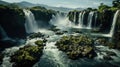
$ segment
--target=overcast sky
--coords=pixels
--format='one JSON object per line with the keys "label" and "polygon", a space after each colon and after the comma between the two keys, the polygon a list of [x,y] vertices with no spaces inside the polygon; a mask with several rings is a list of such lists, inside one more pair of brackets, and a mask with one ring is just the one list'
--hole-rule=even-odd
{"label": "overcast sky", "polygon": [[24,1],[30,2],[36,4],[44,4],[57,7],[66,7],[73,8],[77,8],[81,7],[82,8],[93,7],[97,7],[101,4],[99,3],[103,3],[107,5],[112,5],[112,1],[114,0],[2,0],[8,2],[13,2],[11,3],[15,2],[19,2]]}

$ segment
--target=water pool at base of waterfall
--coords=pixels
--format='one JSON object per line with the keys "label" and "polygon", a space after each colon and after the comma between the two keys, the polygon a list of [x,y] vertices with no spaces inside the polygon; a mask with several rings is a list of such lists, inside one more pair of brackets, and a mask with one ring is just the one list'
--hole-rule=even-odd
{"label": "water pool at base of waterfall", "polygon": [[[79,35],[77,34],[71,34],[55,35],[54,33],[50,33],[50,35],[47,39],[46,37],[47,41],[46,46],[44,48],[42,57],[40,59],[33,67],[102,67],[100,66],[105,67],[117,67],[117,66],[119,67],[120,65],[120,51],[118,51],[114,49],[109,49],[109,48],[104,46],[98,45],[95,46],[97,50],[96,49],[97,55],[98,56],[93,59],[81,58],[80,58],[77,60],[72,60],[68,58],[66,54],[58,49],[55,45],[56,41],[60,39],[62,36],[69,35]],[[9,48],[5,50],[6,55],[3,60],[3,62],[1,66],[1,67],[5,67],[9,66],[10,67],[9,63],[10,65],[11,64],[11,66],[12,67],[12,64],[13,63],[10,63],[10,58],[9,56],[19,49],[19,48],[24,46],[26,45],[22,45],[19,47],[15,47]],[[113,60],[107,61],[109,60],[104,60],[103,58],[104,54],[105,56],[107,51],[111,51],[116,53],[118,55],[116,56],[112,56],[113,58]],[[33,38],[35,39],[30,39],[29,41],[29,38],[26,42],[26,44],[30,44],[29,43],[33,45],[34,45],[34,42],[41,39],[42,38]],[[48,31],[45,31],[42,33],[46,32]],[[48,35],[47,33],[46,35]]]}

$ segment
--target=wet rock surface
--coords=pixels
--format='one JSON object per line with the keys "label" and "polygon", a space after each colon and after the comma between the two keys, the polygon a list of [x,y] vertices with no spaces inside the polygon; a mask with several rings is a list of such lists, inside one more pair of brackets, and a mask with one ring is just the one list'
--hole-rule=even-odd
{"label": "wet rock surface", "polygon": [[27,45],[22,48],[21,48],[16,52],[15,53],[15,54],[11,56],[11,62],[14,62],[13,67],[24,67],[28,66],[31,67],[37,62],[38,62],[43,53],[43,48],[44,46],[42,41],[40,40],[38,41],[36,41],[36,45],[32,46],[34,45]]}
{"label": "wet rock surface", "polygon": [[0,52],[0,66],[3,60],[4,55]]}
{"label": "wet rock surface", "polygon": [[96,56],[96,54],[94,50],[94,47],[91,45],[93,44],[92,39],[88,38],[90,37],[84,36],[80,35],[82,36],[64,36],[58,41],[57,41],[56,45],[58,48],[59,49],[67,54],[69,58],[74,60],[80,58],[84,57],[88,58],[92,58]]}

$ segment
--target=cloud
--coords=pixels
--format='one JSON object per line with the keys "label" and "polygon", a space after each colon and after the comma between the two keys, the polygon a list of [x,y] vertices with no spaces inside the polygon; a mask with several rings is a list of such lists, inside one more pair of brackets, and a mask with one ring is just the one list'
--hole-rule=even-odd
{"label": "cloud", "polygon": [[96,8],[100,5],[100,3],[108,4],[106,5],[112,5],[112,1],[114,0],[34,0],[36,1],[32,0],[5,0],[3,1],[14,2],[27,1],[33,3],[46,4],[47,5],[60,7],[64,7],[75,8],[80,8],[78,7],[83,8],[91,7]]}

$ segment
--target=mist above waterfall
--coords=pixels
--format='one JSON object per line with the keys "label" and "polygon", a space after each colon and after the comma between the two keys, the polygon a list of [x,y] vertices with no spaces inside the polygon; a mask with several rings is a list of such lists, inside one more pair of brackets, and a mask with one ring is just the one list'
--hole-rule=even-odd
{"label": "mist above waterfall", "polygon": [[53,15],[51,21],[50,19],[50,24],[51,24],[58,27],[71,27],[71,21],[68,19],[67,14],[62,13],[58,13],[55,15]]}

